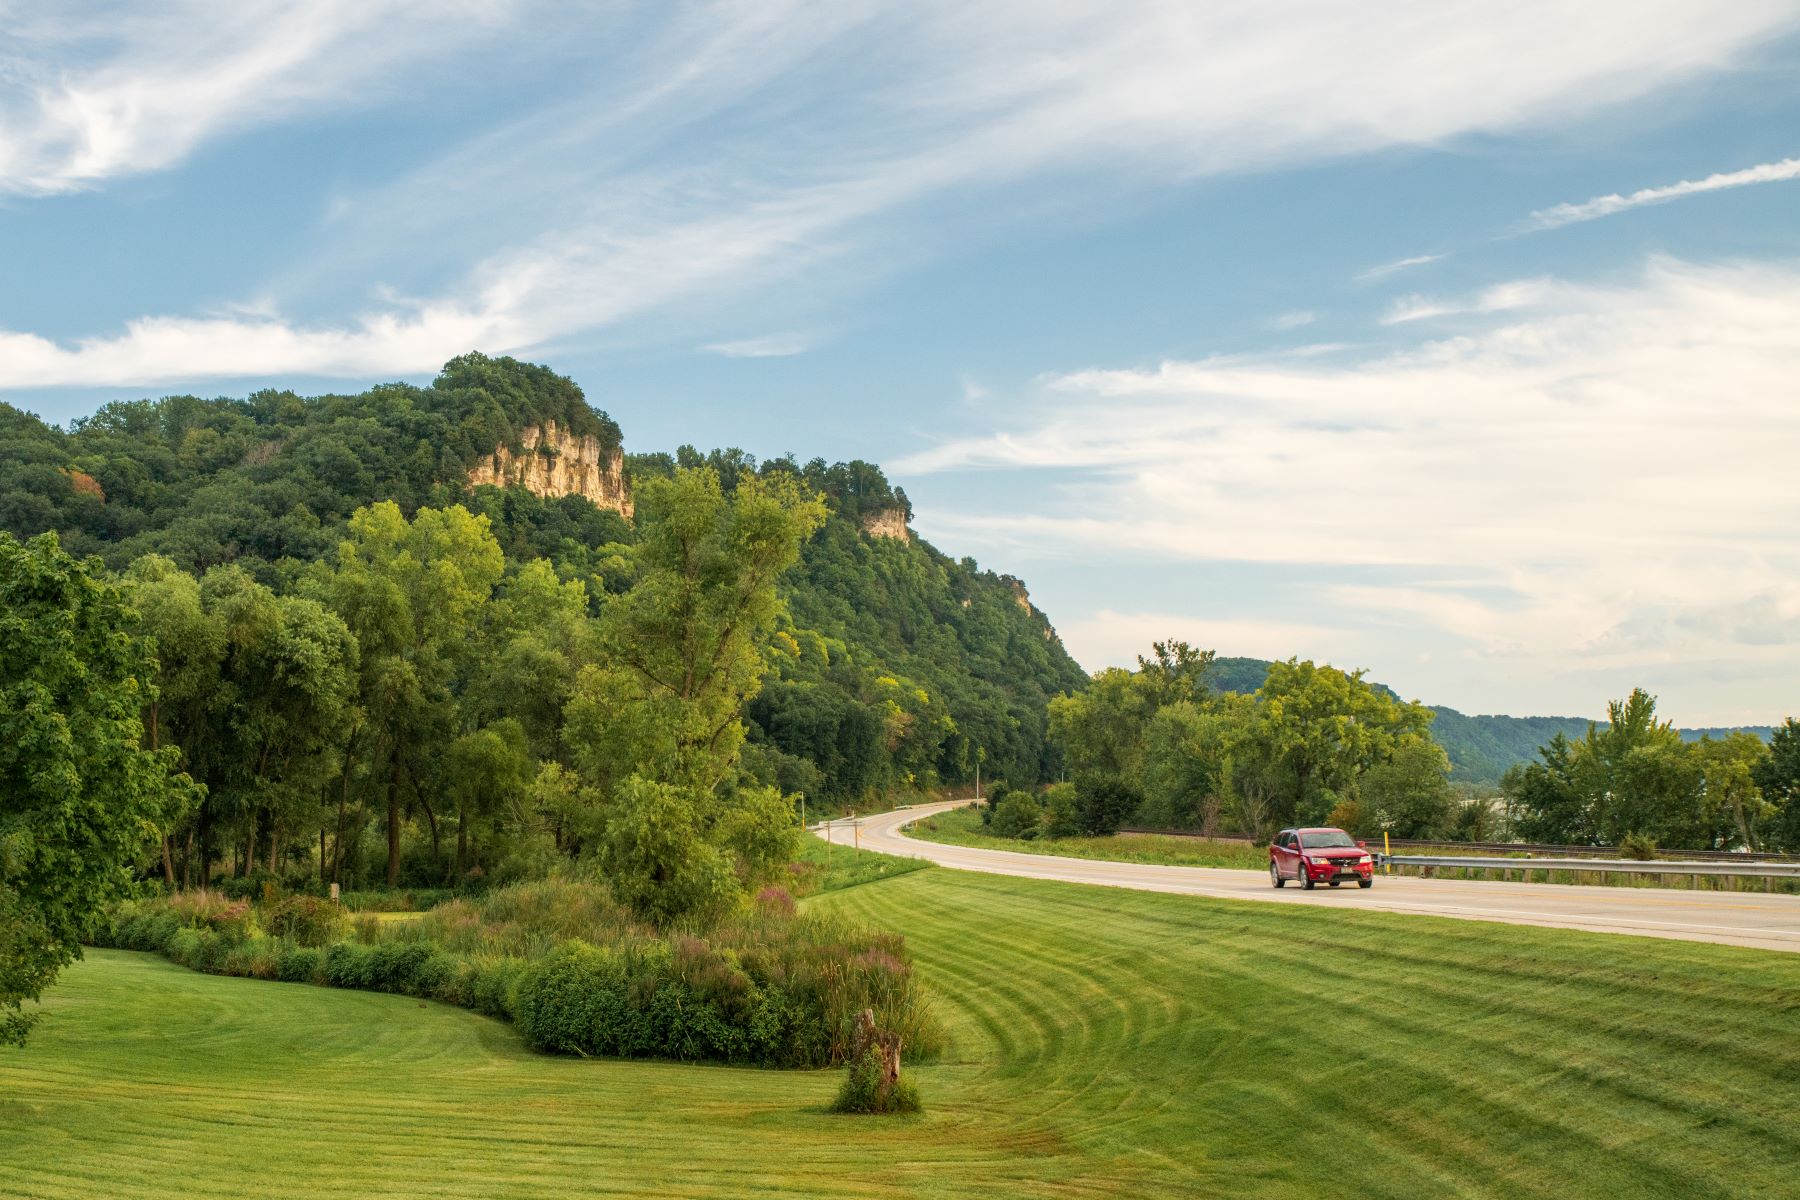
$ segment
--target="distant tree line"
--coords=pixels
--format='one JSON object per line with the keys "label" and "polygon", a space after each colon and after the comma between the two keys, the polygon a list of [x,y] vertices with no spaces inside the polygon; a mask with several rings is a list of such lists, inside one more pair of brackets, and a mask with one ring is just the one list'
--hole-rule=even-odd
{"label": "distant tree line", "polygon": [[1514,767],[1504,778],[1503,789],[1514,829],[1524,841],[1576,844],[1616,844],[1687,849],[1800,850],[1800,725],[1791,718],[1776,728],[1768,742],[1744,730],[1686,741],[1670,723],[1656,720],[1655,698],[1640,690],[1610,705],[1607,723],[1591,723],[1585,737],[1571,739],[1559,733],[1542,748],[1537,762]]}
{"label": "distant tree line", "polygon": [[1167,828],[1241,831],[1259,839],[1290,823],[1337,825],[1361,834],[1385,831],[1404,837],[1477,834],[1485,830],[1486,807],[1461,803],[1448,780],[1448,758],[1428,734],[1433,713],[1351,673],[1299,660],[1270,664],[1252,693],[1218,689],[1213,681],[1214,655],[1176,640],[1157,644],[1133,671],[1114,667],[1095,673],[1086,689],[1058,696],[1049,705],[1050,729],[1071,777],[1073,825],[1082,833],[1108,832],[1127,822]]}

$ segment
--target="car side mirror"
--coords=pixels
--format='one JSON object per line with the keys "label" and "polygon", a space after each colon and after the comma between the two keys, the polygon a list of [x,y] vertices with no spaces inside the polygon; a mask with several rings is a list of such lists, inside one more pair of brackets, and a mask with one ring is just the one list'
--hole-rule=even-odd
{"label": "car side mirror", "polygon": [[1358,839],[1355,843],[1358,848],[1362,849],[1366,849],[1367,845],[1366,841]]}

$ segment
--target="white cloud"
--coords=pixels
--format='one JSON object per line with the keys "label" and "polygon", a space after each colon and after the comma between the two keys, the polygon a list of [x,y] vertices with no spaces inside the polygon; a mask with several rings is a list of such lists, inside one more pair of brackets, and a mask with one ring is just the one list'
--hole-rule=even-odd
{"label": "white cloud", "polygon": [[1358,281],[1369,282],[1380,280],[1409,269],[1439,261],[1445,258],[1446,254],[1426,254],[1406,258],[1367,269],[1357,276]]}
{"label": "white cloud", "polygon": [[[586,87],[371,191],[338,193],[320,249],[273,289],[287,311],[307,311],[294,294],[411,275],[441,280],[418,309],[467,315],[518,351],[670,308],[720,303],[729,292],[858,254],[863,278],[903,236],[879,226],[913,205],[951,195],[978,207],[984,189],[1055,171],[1165,180],[1329,158],[1566,118],[1725,66],[1800,21],[1787,0],[1742,0],[1722,8],[1705,0],[1482,0],[1460,5],[1414,0],[1352,10],[1333,0],[1242,0],[1198,7],[1183,0],[1145,0],[1126,11],[1106,0],[1001,0],[748,5],[720,1],[631,10],[608,7],[559,13],[555,54],[582,36],[608,48]],[[173,164],[221,134],[316,107],[363,103],[388,62],[453,42],[474,18],[507,5],[364,4],[225,6],[194,2],[176,19],[131,18],[97,59],[76,55],[66,29],[37,30],[0,75],[16,82],[0,120],[8,136],[0,173],[16,189],[56,190]],[[422,339],[405,307],[357,321],[285,329],[299,371],[327,373],[359,361],[400,372]],[[129,377],[132,361],[159,361],[149,341],[193,322],[153,317],[122,333],[38,352],[29,371],[0,361],[0,388]],[[189,340],[184,379],[221,377],[245,370],[238,339],[219,351]]]}
{"label": "white cloud", "polygon": [[1543,278],[1505,282],[1485,289],[1471,297],[1459,300],[1447,300],[1414,294],[1398,299],[1381,319],[1383,324],[1390,325],[1449,316],[1484,315],[1538,306],[1554,294],[1553,284]]}
{"label": "white cloud", "polygon": [[1531,213],[1528,229],[1545,230],[1612,215],[1635,208],[1706,193],[1766,183],[1800,179],[1800,158],[1789,158],[1735,171],[1714,174],[1698,180],[1686,180],[1670,185],[1640,189],[1627,195],[1609,194],[1578,203],[1564,203]]}
{"label": "white cloud", "polygon": [[815,342],[811,335],[796,333],[787,333],[710,343],[701,347],[703,351],[720,356],[734,358],[752,358],[785,357],[799,355],[813,348]]}
{"label": "white cloud", "polygon": [[1297,310],[1280,314],[1269,321],[1269,326],[1273,329],[1280,331],[1286,331],[1304,327],[1314,323],[1318,319],[1316,312]]}
{"label": "white cloud", "polygon": [[949,441],[893,465],[897,475],[984,468],[1077,475],[1041,497],[1016,484],[1017,515],[931,521],[966,536],[1008,539],[1045,553],[1235,561],[1304,568],[1323,583],[1320,625],[1390,631],[1389,643],[1416,647],[1427,634],[1450,638],[1476,660],[1510,662],[1515,682],[1569,669],[1626,672],[1698,661],[1747,664],[1773,695],[1800,666],[1800,497],[1792,465],[1799,460],[1800,264],[1702,266],[1656,259],[1631,283],[1601,287],[1534,279],[1509,293],[1533,298],[1528,316],[1491,304],[1483,330],[1341,365],[1279,356],[1164,363],[1152,369],[1094,370],[1047,378],[1009,431]]}
{"label": "white cloud", "polygon": [[161,169],[181,161],[209,139],[301,112],[343,105],[379,92],[376,82],[395,66],[470,40],[510,6],[499,0],[189,0],[171,5],[54,5],[31,17],[9,13],[0,56],[0,191],[45,195],[88,188],[114,177]]}

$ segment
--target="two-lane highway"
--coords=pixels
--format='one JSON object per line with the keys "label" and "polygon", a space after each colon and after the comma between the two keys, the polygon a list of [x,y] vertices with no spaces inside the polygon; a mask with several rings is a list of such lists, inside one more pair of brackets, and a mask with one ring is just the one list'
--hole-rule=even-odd
{"label": "two-lane highway", "polygon": [[859,819],[859,836],[843,821],[829,833],[841,845],[858,836],[863,849],[927,860],[947,867],[1039,879],[1262,902],[1328,905],[1455,918],[1733,944],[1800,953],[1800,897],[1756,892],[1706,892],[1657,888],[1635,888],[1379,877],[1374,889],[1273,889],[1265,872],[1135,864],[946,845],[904,836],[904,825],[968,802],[959,801],[899,810]]}

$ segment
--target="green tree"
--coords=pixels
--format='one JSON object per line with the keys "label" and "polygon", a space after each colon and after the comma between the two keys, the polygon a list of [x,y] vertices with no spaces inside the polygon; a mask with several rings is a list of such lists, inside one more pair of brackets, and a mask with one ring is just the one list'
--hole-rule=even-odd
{"label": "green tree", "polygon": [[1448,779],[1449,761],[1446,752],[1425,735],[1411,734],[1399,738],[1388,757],[1372,765],[1360,780],[1360,803],[1371,824],[1397,837],[1414,839],[1444,836],[1450,831],[1454,798]]}
{"label": "green tree", "polygon": [[1769,742],[1767,755],[1753,767],[1753,780],[1758,787],[1762,798],[1772,810],[1767,819],[1767,844],[1785,851],[1800,851],[1800,722],[1790,716],[1773,733]]}
{"label": "green tree", "polygon": [[1084,691],[1056,696],[1048,703],[1050,737],[1062,748],[1067,767],[1072,773],[1107,774],[1136,783],[1141,777],[1145,739],[1150,720],[1156,712],[1159,690],[1139,675],[1115,666],[1095,673]]}
{"label": "green tree", "polygon": [[745,703],[756,694],[766,667],[765,649],[781,607],[776,584],[825,515],[823,504],[790,474],[746,475],[728,496],[715,469],[686,467],[646,485],[639,494],[638,580],[631,590],[611,600],[602,615],[603,664],[583,670],[566,714],[579,768],[607,800],[601,855],[612,884],[626,902],[660,922],[715,912],[725,899],[766,878],[793,852],[796,827],[780,793],[737,779]]}
{"label": "green tree", "polygon": [[154,660],[121,587],[108,581],[96,560],[78,564],[49,533],[23,544],[0,532],[0,729],[0,1040],[22,1043],[35,1016],[22,1011],[80,951],[80,940],[103,905],[126,893],[131,865],[195,799],[195,786],[178,771],[176,750],[144,746],[143,710],[153,694]]}
{"label": "green tree", "polygon": [[485,516],[475,516],[459,505],[440,510],[422,507],[409,523],[395,503],[384,502],[356,511],[333,558],[307,580],[310,592],[342,617],[360,645],[359,706],[363,715],[355,752],[363,758],[386,813],[386,880],[391,887],[399,881],[403,810],[409,796],[430,821],[436,843],[437,815],[420,781],[426,776],[431,749],[449,742],[458,716],[452,686],[462,661],[472,653],[470,631],[478,628],[504,570],[504,557]]}
{"label": "green tree", "polygon": [[1591,844],[1598,841],[1591,808],[1578,780],[1577,760],[1581,743],[1572,743],[1559,732],[1539,751],[1540,762],[1514,766],[1503,776],[1502,787],[1512,831],[1528,842],[1564,844]]}
{"label": "green tree", "polygon": [[1292,659],[1272,665],[1262,688],[1256,693],[1259,715],[1265,727],[1261,740],[1267,756],[1264,765],[1279,780],[1276,821],[1309,823],[1322,820],[1342,797],[1353,792],[1362,773],[1392,755],[1397,744],[1409,736],[1425,737],[1433,714],[1420,704],[1404,702],[1364,681],[1362,671],[1349,672]]}

